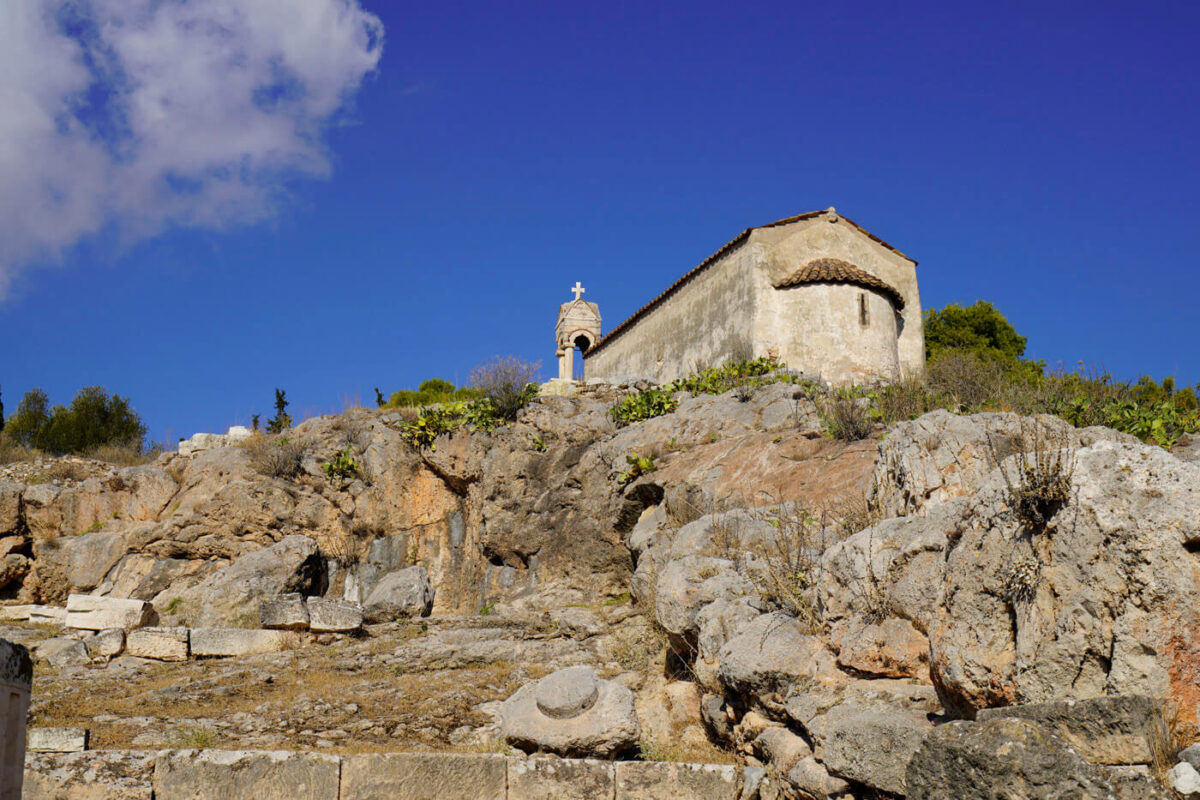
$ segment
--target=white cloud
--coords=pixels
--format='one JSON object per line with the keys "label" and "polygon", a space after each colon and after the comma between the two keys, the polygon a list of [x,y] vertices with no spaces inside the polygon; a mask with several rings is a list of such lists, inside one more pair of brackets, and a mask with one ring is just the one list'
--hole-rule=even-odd
{"label": "white cloud", "polygon": [[81,238],[111,226],[126,240],[151,236],[172,225],[220,228],[261,220],[271,214],[288,180],[297,176],[326,176],[330,169],[323,133],[338,119],[365,76],[376,68],[382,52],[383,24],[354,0],[1,0],[0,5],[0,297],[17,269],[33,261],[53,258]]}

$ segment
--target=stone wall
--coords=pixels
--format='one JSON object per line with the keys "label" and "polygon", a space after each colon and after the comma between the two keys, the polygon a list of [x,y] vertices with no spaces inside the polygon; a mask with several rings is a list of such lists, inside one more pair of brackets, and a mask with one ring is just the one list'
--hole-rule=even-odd
{"label": "stone wall", "polygon": [[57,754],[30,754],[26,761],[26,800],[72,797],[176,800],[220,797],[224,800],[338,800],[343,797],[358,800],[550,800],[736,800],[751,794],[759,777],[754,771],[727,765],[511,757],[487,754],[395,753],[337,755],[297,751],[168,750],[155,753],[140,751],[97,751]]}
{"label": "stone wall", "polygon": [[754,267],[751,253],[744,247],[736,247],[677,289],[673,295],[617,337],[585,355],[585,374],[588,379],[597,378],[611,381],[625,378],[644,379],[665,383],[704,367],[720,365],[734,354],[740,357],[751,353],[753,324],[753,284],[744,277]]}
{"label": "stone wall", "polygon": [[[894,379],[902,373],[924,373],[924,345],[922,313],[914,262],[876,240],[849,221],[832,212],[781,225],[756,228],[611,339],[606,339],[584,357],[588,379],[644,379],[665,383],[705,367],[744,357],[775,356],[789,367],[836,384],[877,378]],[[780,290],[773,287],[802,266],[823,256],[845,260],[894,287],[905,301],[898,313],[884,295],[868,291],[870,325],[864,329],[859,324],[858,295],[865,290],[856,286],[819,284]]]}
{"label": "stone wall", "polygon": [[[806,374],[818,375],[833,384],[866,384],[880,380],[893,381],[900,375],[897,345],[897,317],[890,299],[876,291],[853,285],[810,284],[777,290],[765,310],[763,328],[775,321],[780,328],[787,324],[798,325],[807,332],[804,336],[781,337],[777,355],[783,363]],[[866,298],[867,324],[863,325],[860,315],[860,297]]]}
{"label": "stone wall", "polygon": [[[774,284],[790,275],[802,265],[817,258],[834,257],[850,263],[894,287],[905,301],[897,323],[897,354],[902,372],[924,373],[924,341],[922,311],[914,262],[870,237],[850,221],[836,214],[825,214],[818,217],[784,226],[757,229],[751,236],[750,245],[758,252],[761,271],[756,282],[756,305],[762,310],[757,314],[754,338],[756,352],[783,341],[799,342],[817,332],[802,320],[774,310],[784,292],[774,289]],[[819,364],[788,364],[794,368],[825,375]],[[857,309],[856,305],[843,305],[846,322],[856,322]],[[827,359],[836,359],[840,353],[831,350],[823,355]]]}

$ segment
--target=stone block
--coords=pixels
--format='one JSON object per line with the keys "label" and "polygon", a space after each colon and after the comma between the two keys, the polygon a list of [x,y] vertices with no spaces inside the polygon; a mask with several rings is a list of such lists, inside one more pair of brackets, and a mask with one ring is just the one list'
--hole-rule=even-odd
{"label": "stone block", "polygon": [[155,761],[153,782],[155,800],[209,800],[214,797],[223,800],[339,800],[340,758],[330,755],[290,751],[258,751],[178,750],[159,752]]}
{"label": "stone block", "polygon": [[29,607],[29,614],[27,618],[31,623],[53,625],[59,627],[66,627],[67,611],[66,607],[39,605],[33,605]]}
{"label": "stone block", "polygon": [[23,646],[0,638],[0,798],[16,800],[22,796],[22,778],[26,739],[25,730],[32,681],[33,667],[28,650]]}
{"label": "stone block", "polygon": [[499,755],[477,755],[405,753],[345,755],[342,767],[342,797],[358,800],[390,800],[401,797],[407,800],[505,800],[507,792],[507,759]]}
{"label": "stone block", "polygon": [[906,789],[906,766],[933,726],[922,713],[868,707],[838,706],[825,715],[824,765],[830,773],[902,796]]}
{"label": "stone block", "polygon": [[20,604],[18,605],[10,605],[0,606],[0,619],[4,620],[21,621],[28,620],[33,606],[29,604]]}
{"label": "stone block", "polygon": [[75,753],[31,753],[24,761],[24,800],[153,800],[152,782],[155,754],[151,752],[124,750],[100,750]]}
{"label": "stone block", "polygon": [[263,628],[272,629],[281,629],[301,630],[309,628],[309,612],[302,596],[297,593],[288,593],[262,603],[260,607],[260,623]]}
{"label": "stone block", "polygon": [[616,800],[737,800],[740,792],[740,777],[738,768],[732,765],[694,764],[667,762],[646,762],[626,761],[615,764]]}
{"label": "stone block", "polygon": [[592,800],[596,798],[612,798],[615,788],[615,782],[613,762],[596,760],[532,758],[528,759],[512,758],[508,760],[508,800]]}
{"label": "stone block", "polygon": [[81,752],[88,749],[89,733],[87,729],[81,728],[68,728],[41,727],[28,729],[26,752],[65,753]]}
{"label": "stone block", "polygon": [[38,642],[35,648],[36,655],[50,664],[54,667],[75,666],[87,664],[90,660],[85,646],[82,641],[69,637],[56,637]]}
{"label": "stone block", "polygon": [[111,658],[117,656],[124,650],[125,642],[125,630],[118,628],[101,631],[84,639],[83,643],[89,657],[94,660]]}
{"label": "stone block", "polygon": [[1120,695],[1087,699],[983,709],[977,714],[980,721],[1002,718],[1028,719],[1052,730],[1091,763],[1109,765],[1149,764],[1153,761],[1155,742],[1167,740],[1166,728],[1158,702],[1146,696]]}
{"label": "stone block", "polygon": [[126,637],[126,651],[128,655],[165,661],[186,661],[189,654],[189,629],[182,627],[148,627],[130,631]]}
{"label": "stone block", "polygon": [[309,628],[314,632],[355,632],[361,628],[363,620],[362,608],[355,604],[313,597],[307,600],[307,606],[309,617]]}
{"label": "stone block", "polygon": [[193,628],[190,632],[190,648],[192,657],[218,657],[241,656],[274,652],[286,649],[286,632],[275,630],[224,628]]}
{"label": "stone block", "polygon": [[152,605],[148,602],[140,600],[73,594],[68,597],[65,621],[66,628],[97,631],[112,628],[131,629],[153,624],[158,619]]}

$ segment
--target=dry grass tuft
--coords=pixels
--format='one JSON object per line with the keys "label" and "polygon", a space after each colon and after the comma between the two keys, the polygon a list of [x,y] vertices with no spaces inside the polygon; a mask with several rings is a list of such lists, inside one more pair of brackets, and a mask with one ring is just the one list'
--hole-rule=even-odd
{"label": "dry grass tuft", "polygon": [[1000,454],[1000,447],[989,434],[989,446],[994,462],[1000,464],[1008,492],[1010,504],[1019,522],[1030,533],[1048,532],[1051,528],[1050,520],[1070,499],[1074,465],[1074,450],[1070,445],[1066,429],[1052,434],[1039,424],[1028,425],[1022,421],[1021,441],[1015,452],[1015,475],[1011,474]]}
{"label": "dry grass tuft", "polygon": [[250,454],[251,465],[257,472],[268,477],[293,478],[300,474],[302,461],[306,451],[303,444],[287,436],[277,436],[257,434],[238,444]]}

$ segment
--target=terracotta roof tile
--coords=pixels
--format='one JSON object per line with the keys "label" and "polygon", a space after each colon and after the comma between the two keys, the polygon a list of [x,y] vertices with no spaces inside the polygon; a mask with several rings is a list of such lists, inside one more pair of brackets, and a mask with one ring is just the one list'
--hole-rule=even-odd
{"label": "terracotta roof tile", "polygon": [[775,289],[783,289],[805,284],[824,283],[837,283],[850,284],[878,290],[888,296],[899,310],[904,308],[904,301],[899,292],[889,284],[854,265],[836,258],[820,258],[807,263],[790,276],[774,284]]}
{"label": "terracotta roof tile", "polygon": [[[745,242],[754,230],[780,226],[821,216],[832,211],[829,209],[799,214],[759,226],[747,228],[698,265],[686,273],[664,291],[636,311],[628,318],[607,333],[585,354],[585,358],[599,351],[610,341],[625,331],[644,315],[664,301],[706,268]],[[890,244],[864,229],[845,216],[839,214],[839,219],[849,224],[872,240],[916,264],[916,262]],[[901,308],[904,300],[899,299]],[[896,291],[888,287],[892,293]]]}

